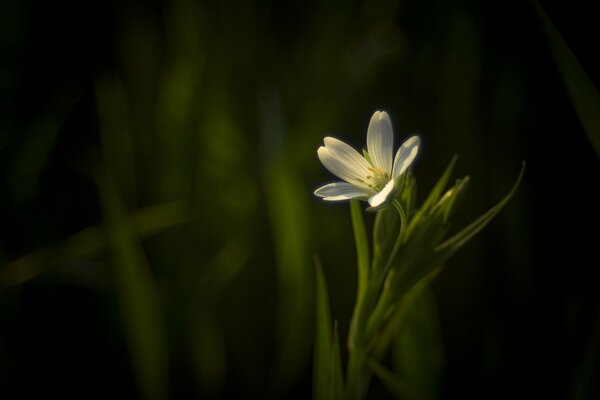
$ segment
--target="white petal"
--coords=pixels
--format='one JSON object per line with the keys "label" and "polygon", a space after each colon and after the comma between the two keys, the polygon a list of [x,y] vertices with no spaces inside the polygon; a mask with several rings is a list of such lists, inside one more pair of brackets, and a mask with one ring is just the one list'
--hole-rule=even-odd
{"label": "white petal", "polygon": [[346,200],[354,198],[365,198],[371,195],[373,191],[358,187],[346,182],[337,182],[325,185],[317,189],[314,193],[315,195],[323,198],[328,201],[333,201]]}
{"label": "white petal", "polygon": [[333,137],[325,137],[324,140],[325,147],[329,150],[332,155],[346,165],[348,168],[352,170],[355,175],[366,179],[366,176],[373,174],[369,170],[370,165],[366,159],[353,148],[347,144]]}
{"label": "white petal", "polygon": [[407,140],[401,145],[396,154],[394,161],[392,175],[393,180],[404,173],[413,162],[418,152],[420,143],[420,138],[417,136],[413,136]]}
{"label": "white petal", "polygon": [[367,188],[368,186],[364,182],[363,175],[357,174],[355,166],[348,165],[338,158],[333,155],[326,147],[322,146],[318,150],[318,156],[323,165],[331,172],[335,175],[344,180],[357,186]]}
{"label": "white petal", "polygon": [[380,192],[374,195],[367,200],[372,208],[378,208],[383,206],[387,204],[393,200],[396,194],[395,181],[391,179],[384,187]]}
{"label": "white petal", "polygon": [[370,121],[367,134],[367,147],[369,155],[374,166],[391,175],[392,169],[393,143],[393,134],[391,122],[387,113],[376,111],[373,115]]}

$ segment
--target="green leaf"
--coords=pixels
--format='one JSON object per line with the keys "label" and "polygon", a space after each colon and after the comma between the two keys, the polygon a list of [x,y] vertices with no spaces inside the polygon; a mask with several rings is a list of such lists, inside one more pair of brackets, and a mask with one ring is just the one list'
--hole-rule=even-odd
{"label": "green leaf", "polygon": [[465,178],[459,179],[456,182],[455,186],[446,192],[435,206],[433,212],[438,212],[442,214],[444,218],[444,222],[447,222],[449,218],[458,207],[462,201],[467,188],[470,181],[470,177],[466,176]]}
{"label": "green leaf", "polygon": [[373,273],[376,274],[380,270],[384,268],[394,245],[400,230],[400,220],[398,212],[392,207],[388,207],[377,212],[375,219],[373,231],[373,245],[374,249],[373,266]]}
{"label": "green leaf", "polygon": [[[106,237],[103,226],[92,226],[76,233],[51,246],[39,250],[33,253],[10,262],[0,270],[0,287],[6,286],[19,285],[43,273],[68,262],[87,259],[99,253],[106,245]],[[189,221],[189,205],[185,202],[176,201],[168,203],[153,205],[132,211],[127,217],[127,221],[136,236],[142,239],[172,227],[185,223]]]}
{"label": "green leaf", "polygon": [[399,200],[408,217],[412,214],[413,210],[416,200],[416,180],[410,172],[404,175],[403,182],[400,188],[399,195]]}
{"label": "green leaf", "polygon": [[534,3],[543,28],[548,40],[549,45],[578,118],[588,138],[600,158],[600,96],[593,83],[572,52],[552,22],[538,2],[536,0]]}
{"label": "green leaf", "polygon": [[408,229],[408,234],[409,236],[419,222],[438,202],[445,188],[454,169],[458,157],[454,155],[449,164],[437,182],[432,189],[424,202],[410,222]]}
{"label": "green leaf", "polygon": [[441,269],[438,268],[414,284],[408,293],[399,301],[397,305],[393,307],[393,313],[387,322],[387,323],[374,340],[372,354],[375,359],[380,359],[387,354],[387,352],[400,326],[400,321],[404,318],[406,311],[410,309],[411,302],[418,294],[422,290],[426,289],[432,280],[437,276]]}
{"label": "green leaf", "polygon": [[[367,322],[367,331],[365,335],[368,339],[372,354],[377,360],[385,355],[401,323],[400,322],[405,316],[414,297],[436,277],[440,270],[436,265],[424,263],[422,255],[417,255],[412,263],[400,269],[396,268],[391,271],[387,278],[381,295]],[[410,382],[412,388],[417,388],[417,382]],[[423,398],[426,390],[417,397]],[[432,251],[431,245],[429,251],[422,251],[426,254]],[[430,220],[440,220],[440,218],[430,218]],[[435,370],[428,373],[434,374]],[[431,350],[435,352],[436,348]]]}
{"label": "green leaf", "polygon": [[315,334],[313,364],[313,399],[318,400],[329,400],[331,397],[334,374],[332,359],[333,347],[331,335],[332,329],[329,303],[327,287],[321,264],[319,259],[315,256],[316,284],[315,321]]}
{"label": "green leaf", "polygon": [[369,277],[370,262],[369,247],[362,211],[358,200],[351,200],[350,204],[351,208],[351,215],[357,253],[358,275],[358,284],[357,303],[362,301],[368,283]]}
{"label": "green leaf", "polygon": [[433,213],[428,215],[417,224],[414,232],[400,251],[396,261],[395,274],[389,276],[384,287],[386,298],[382,297],[370,317],[367,334],[373,334],[379,327],[390,306],[394,304],[416,284],[440,267],[456,251],[483,228],[506,204],[514,194],[522,179],[525,168],[524,162],[520,173],[511,191],[495,206],[471,224],[453,236],[437,246],[436,245],[446,233],[447,229],[442,213]]}
{"label": "green leaf", "polygon": [[392,358],[395,370],[403,379],[413,387],[418,388],[419,392],[429,399],[434,399],[438,397],[445,360],[439,317],[434,295],[426,283],[420,283],[408,292],[401,303],[399,313],[398,330],[392,348]]}
{"label": "green leaf", "polygon": [[445,188],[453,171],[458,158],[457,155],[454,155],[442,175],[432,189],[420,209],[426,212],[430,209],[437,203]]}
{"label": "green leaf", "polygon": [[273,390],[282,390],[294,380],[310,361],[311,332],[305,328],[311,323],[313,304],[313,279],[310,259],[308,193],[292,166],[284,160],[274,160],[265,168],[266,190],[266,198],[275,251],[278,283],[279,302],[278,319],[278,347]]}
{"label": "green leaf", "polygon": [[436,247],[436,253],[444,253],[444,257],[447,258],[463,245],[486,226],[510,200],[516,191],[523,177],[525,169],[525,162],[523,162],[522,167],[515,183],[509,193],[498,203],[488,211],[462,230]]}
{"label": "green leaf", "polygon": [[373,359],[369,359],[365,362],[369,368],[374,374],[396,398],[404,400],[421,399],[423,398],[415,389],[395,375],[394,373]]}
{"label": "green leaf", "polygon": [[143,399],[166,399],[168,376],[166,334],[162,318],[155,285],[142,248],[126,218],[125,210],[115,182],[108,173],[98,173],[98,183],[106,225],[107,242],[114,260],[114,271],[123,321],[133,364]]}
{"label": "green leaf", "polygon": [[396,280],[400,279],[403,275],[410,271],[430,255],[434,251],[435,247],[442,239],[447,234],[448,226],[444,221],[443,214],[437,213],[433,213],[423,217],[420,222],[414,229],[411,235],[407,240],[398,255],[394,263],[394,267],[398,272]]}
{"label": "green leaf", "polygon": [[332,393],[331,399],[341,400],[343,397],[344,388],[343,373],[340,349],[339,340],[337,320],[334,324],[333,333],[333,338],[331,360],[332,382],[331,381]]}

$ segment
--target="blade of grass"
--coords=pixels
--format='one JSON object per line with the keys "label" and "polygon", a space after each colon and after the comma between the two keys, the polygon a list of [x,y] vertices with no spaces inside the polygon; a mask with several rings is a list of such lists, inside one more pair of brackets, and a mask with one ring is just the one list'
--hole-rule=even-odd
{"label": "blade of grass", "polygon": [[315,256],[316,286],[315,319],[315,336],[313,362],[313,399],[318,400],[330,400],[332,392],[332,381],[334,376],[333,365],[331,361],[333,347],[331,335],[332,329],[328,293],[327,287],[321,264],[319,259]]}
{"label": "blade of grass", "polygon": [[410,289],[399,302],[397,307],[394,307],[393,313],[389,319],[386,326],[382,329],[380,334],[373,340],[372,358],[379,360],[386,354],[398,330],[400,323],[405,316],[406,313],[411,307],[413,299],[417,297],[419,292],[427,288],[440,271],[439,267],[417,282]]}
{"label": "blade of grass", "polygon": [[112,256],[119,300],[124,327],[128,341],[133,365],[137,378],[142,398],[150,400],[167,398],[167,357],[166,334],[162,318],[155,285],[143,251],[135,235],[126,218],[126,213],[115,182],[108,174],[100,172],[97,178],[106,227],[107,243]]}
{"label": "blade of grass", "polygon": [[548,43],[577,116],[588,138],[596,152],[600,158],[600,95],[589,77],[579,63],[577,59],[553,23],[538,2],[534,0],[534,5],[540,20],[543,30],[547,37]]}
{"label": "blade of grass", "polygon": [[444,217],[444,222],[447,222],[449,218],[458,207],[462,201],[464,197],[465,193],[470,181],[470,176],[465,177],[457,180],[454,187],[448,190],[442,197],[435,206],[434,212],[441,212]]}
{"label": "blade of grass", "polygon": [[525,170],[525,162],[523,162],[521,170],[514,185],[508,194],[498,203],[488,211],[462,230],[436,247],[436,253],[447,253],[446,258],[463,245],[486,226],[491,221],[513,196],[521,181]]}
{"label": "blade of grass", "polygon": [[312,317],[313,299],[312,275],[310,265],[308,222],[310,220],[306,196],[308,191],[303,188],[301,183],[289,165],[281,159],[273,162],[265,171],[267,203],[273,237],[275,251],[280,303],[279,309],[278,334],[279,358],[276,362],[273,391],[284,390],[295,379],[309,361],[311,334],[306,328],[310,323]]}
{"label": "blade of grass", "polygon": [[444,364],[444,352],[440,328],[439,315],[434,296],[428,285],[417,284],[406,296],[406,300],[402,303],[398,325],[398,330],[392,346],[392,358],[395,371],[408,383],[429,399],[438,398]]}
{"label": "blade of grass", "polygon": [[332,341],[331,364],[331,375],[332,373],[331,387],[332,393],[331,398],[335,400],[341,400],[343,397],[344,384],[343,377],[343,371],[340,350],[338,330],[337,320],[334,324]]}
{"label": "blade of grass", "polygon": [[[75,261],[89,258],[100,252],[106,245],[106,238],[103,226],[93,226],[78,232],[50,246],[10,262],[0,270],[0,288],[22,284],[44,273],[69,261]],[[128,217],[128,223],[136,236],[142,239],[174,226],[188,222],[188,203],[181,201],[172,202],[145,207],[132,211]]]}
{"label": "blade of grass", "polygon": [[412,219],[408,227],[407,236],[411,234],[418,222],[424,215],[428,213],[431,208],[434,207],[442,195],[445,188],[454,169],[458,157],[454,155],[449,164],[430,192],[420,208]]}
{"label": "blade of grass", "polygon": [[411,387],[397,376],[391,371],[373,359],[369,359],[365,362],[369,368],[384,386],[398,399],[406,400],[409,399],[422,399],[424,396],[419,395],[415,389]]}
{"label": "blade of grass", "polygon": [[374,275],[379,273],[385,266],[390,256],[390,254],[396,242],[397,236],[400,229],[400,217],[398,212],[392,207],[388,207],[378,212],[375,218],[373,230],[373,257],[371,274]]}
{"label": "blade of grass", "polygon": [[310,360],[311,332],[305,328],[310,325],[313,317],[314,281],[310,257],[312,253],[309,249],[310,228],[309,201],[310,192],[301,181],[298,166],[293,163],[292,153],[296,149],[287,146],[285,141],[288,128],[285,124],[284,114],[277,90],[266,88],[259,94],[260,121],[263,152],[263,176],[265,187],[265,195],[274,245],[280,303],[278,313],[278,330],[277,335],[278,357],[273,368],[274,374],[270,379],[272,383],[268,389],[271,397],[282,397],[292,382],[298,378]]}
{"label": "blade of grass", "polygon": [[450,178],[456,164],[458,156],[454,155],[442,175],[436,183],[430,192],[428,196],[424,202],[421,208],[427,211],[435,205],[439,199],[443,192]]}

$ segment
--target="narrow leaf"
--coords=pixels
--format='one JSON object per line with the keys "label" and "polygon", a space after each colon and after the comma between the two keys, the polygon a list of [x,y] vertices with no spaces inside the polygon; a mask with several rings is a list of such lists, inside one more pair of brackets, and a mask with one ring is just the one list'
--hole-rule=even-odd
{"label": "narrow leaf", "polygon": [[572,52],[548,16],[536,0],[534,3],[549,43],[550,48],[578,118],[582,126],[597,154],[600,158],[600,96],[593,83]]}
{"label": "narrow leaf", "polygon": [[379,335],[375,338],[372,353],[375,359],[380,359],[385,355],[397,333],[401,322],[408,310],[410,310],[413,299],[417,297],[421,291],[427,288],[429,284],[433,281],[440,271],[440,269],[435,269],[435,270],[419,280],[411,288],[401,299],[397,301],[397,306],[394,307],[393,314],[388,320],[386,325],[381,330]]}
{"label": "narrow leaf", "polygon": [[448,253],[447,257],[463,245],[491,221],[513,196],[521,181],[525,170],[525,162],[523,162],[522,168],[516,181],[509,193],[497,204],[488,211],[462,230],[436,247],[436,252],[440,253],[444,252]]}
{"label": "narrow leaf", "polygon": [[309,216],[307,192],[293,167],[283,160],[274,160],[265,168],[266,196],[268,210],[275,250],[279,297],[277,334],[278,346],[276,365],[274,369],[273,386],[275,391],[281,390],[292,382],[310,362],[310,348],[312,333],[306,329],[312,319],[313,301],[313,278],[311,269],[309,237]]}
{"label": "narrow leaf", "polygon": [[158,301],[156,288],[142,248],[127,220],[124,207],[115,182],[108,174],[98,174],[99,189],[106,225],[107,241],[114,259],[114,270],[122,317],[134,367],[143,399],[165,399],[167,392],[167,357],[166,334]]}
{"label": "narrow leaf", "polygon": [[407,400],[416,399],[420,399],[423,397],[418,394],[416,390],[398,377],[391,371],[373,359],[368,359],[366,363],[369,368],[375,375],[397,399]]}
{"label": "narrow leaf", "polygon": [[421,208],[425,212],[432,208],[438,201],[444,190],[454,169],[458,157],[455,154],[446,168],[442,175],[432,189],[423,204]]}
{"label": "narrow leaf", "polygon": [[315,256],[316,284],[315,323],[315,336],[313,362],[313,399],[318,400],[330,400],[332,391],[333,365],[331,361],[332,355],[331,321],[328,294],[327,287],[321,264],[319,259]]}
{"label": "narrow leaf", "polygon": [[401,186],[399,195],[401,204],[405,211],[407,215],[411,215],[416,201],[416,180],[411,173],[407,173],[404,177],[402,186]]}
{"label": "narrow leaf", "polygon": [[397,334],[392,347],[392,354],[395,371],[408,383],[415,387],[429,399],[437,398],[440,387],[444,362],[444,353],[441,334],[439,317],[434,295],[428,285],[418,283],[404,298],[399,311],[400,315]]}
{"label": "narrow leaf", "polygon": [[344,386],[342,362],[341,357],[339,341],[338,329],[337,320],[334,325],[333,332],[333,338],[331,360],[332,381],[331,384],[332,394],[331,398],[335,400],[341,400],[343,397]]}
{"label": "narrow leaf", "polygon": [[454,169],[458,157],[454,155],[449,164],[437,182],[432,189],[424,202],[410,222],[407,234],[410,235],[415,227],[419,222],[439,200],[445,188]]}
{"label": "narrow leaf", "polygon": [[[106,245],[106,237],[103,226],[93,226],[82,230],[50,246],[10,262],[0,270],[0,287],[6,286],[19,285],[43,273],[68,262],[87,259],[99,253]],[[128,223],[136,236],[142,239],[174,226],[185,223],[189,220],[188,213],[189,207],[186,202],[172,202],[145,207],[132,211],[127,217]]]}
{"label": "narrow leaf", "polygon": [[442,197],[439,201],[434,208],[434,212],[438,212],[442,213],[444,218],[444,222],[447,222],[452,213],[457,209],[461,202],[464,197],[467,188],[470,181],[470,177],[466,176],[465,178],[459,179],[456,182],[455,186],[448,190]]}
{"label": "narrow leaf", "polygon": [[388,207],[376,213],[373,231],[373,246],[374,250],[373,265],[373,273],[376,274],[378,269],[383,268],[394,245],[400,229],[400,218],[398,212],[392,207]]}

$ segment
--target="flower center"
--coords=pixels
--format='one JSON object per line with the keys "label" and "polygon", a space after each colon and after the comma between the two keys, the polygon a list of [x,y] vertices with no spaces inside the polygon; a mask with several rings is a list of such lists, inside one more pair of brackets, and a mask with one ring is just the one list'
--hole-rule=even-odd
{"label": "flower center", "polygon": [[389,182],[390,178],[387,172],[383,172],[381,169],[374,167],[368,167],[369,171],[373,174],[365,176],[367,180],[365,183],[371,188],[377,191],[381,189]]}

